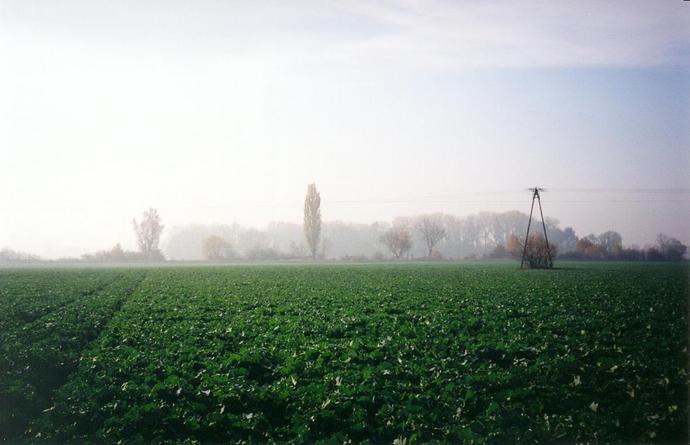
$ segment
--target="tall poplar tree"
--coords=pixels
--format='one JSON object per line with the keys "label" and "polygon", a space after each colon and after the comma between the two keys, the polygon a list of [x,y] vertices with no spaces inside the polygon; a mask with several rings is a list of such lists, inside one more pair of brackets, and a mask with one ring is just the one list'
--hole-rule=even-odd
{"label": "tall poplar tree", "polygon": [[317,190],[315,184],[309,184],[308,187],[304,205],[304,232],[307,245],[314,260],[316,258],[321,232],[321,219],[320,204],[321,200],[320,195]]}

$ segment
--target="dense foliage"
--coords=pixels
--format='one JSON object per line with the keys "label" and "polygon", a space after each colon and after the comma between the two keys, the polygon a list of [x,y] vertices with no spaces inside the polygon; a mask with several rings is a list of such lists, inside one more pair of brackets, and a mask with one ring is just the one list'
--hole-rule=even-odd
{"label": "dense foliage", "polygon": [[658,234],[655,245],[643,248],[635,247],[623,247],[621,236],[617,232],[609,231],[598,236],[592,235],[579,239],[576,245],[576,250],[560,256],[562,259],[577,260],[635,261],[665,261],[678,262],[683,260],[687,251],[687,246],[678,240],[662,233]]}
{"label": "dense foliage", "polygon": [[64,383],[69,375],[76,370],[82,349],[95,338],[121,304],[123,300],[143,277],[144,271],[115,271],[109,270],[96,273],[81,271],[55,271],[28,273],[20,271],[1,273],[0,294],[3,305],[3,315],[0,319],[0,438],[12,438],[21,434],[31,419],[37,416],[50,402],[53,391]]}
{"label": "dense foliage", "polygon": [[[461,266],[450,264],[164,268],[121,272],[96,269],[72,275],[90,290],[64,299],[65,305],[52,305],[40,292],[53,284],[68,289],[69,275],[47,271],[0,271],[1,288],[22,289],[21,283],[43,283],[18,297],[2,292],[3,301],[25,301],[25,305],[50,306],[41,318],[73,326],[72,331],[47,331],[39,336],[55,343],[44,346],[47,361],[60,361],[64,343],[76,368],[48,398],[41,399],[23,439],[56,441],[133,442],[215,441],[374,442],[413,441],[474,442],[481,443],[606,441],[649,442],[687,442],[687,267],[682,265],[631,265],[599,263],[547,271],[517,271],[514,264]],[[27,331],[41,328],[41,322],[15,320],[13,330],[19,350],[39,338]],[[14,360],[15,369],[3,369],[2,383],[36,380]],[[70,317],[68,309],[79,303],[78,317]],[[79,342],[69,341],[80,332],[90,332]]]}

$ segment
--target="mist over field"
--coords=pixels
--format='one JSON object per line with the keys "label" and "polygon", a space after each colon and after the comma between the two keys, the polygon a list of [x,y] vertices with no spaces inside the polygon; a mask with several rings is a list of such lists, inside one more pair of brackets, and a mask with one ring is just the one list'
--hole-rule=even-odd
{"label": "mist over field", "polygon": [[477,4],[450,2],[169,2],[145,1],[125,8],[109,1],[1,1],[0,8],[0,170],[0,246],[48,258],[75,257],[120,245],[126,250],[138,249],[131,221],[148,208],[157,208],[165,226],[160,243],[166,256],[180,257],[180,234],[194,225],[240,227],[266,232],[279,225],[292,233],[289,241],[262,242],[288,250],[301,225],[306,184],[315,183],[322,197],[321,213],[335,253],[370,255],[381,249],[375,234],[359,252],[337,247],[350,241],[339,227],[348,222],[370,232],[372,224],[392,224],[396,218],[441,213],[460,219],[486,212],[529,211],[529,187],[542,186],[545,213],[582,237],[615,229],[626,245],[651,246],[660,232],[690,244],[690,134],[687,130],[690,102],[689,64],[690,18],[686,2],[523,2],[520,6],[498,1]]}

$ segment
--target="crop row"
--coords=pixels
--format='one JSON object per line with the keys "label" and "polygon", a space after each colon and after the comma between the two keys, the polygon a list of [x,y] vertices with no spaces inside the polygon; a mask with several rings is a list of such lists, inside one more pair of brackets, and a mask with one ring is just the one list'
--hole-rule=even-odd
{"label": "crop row", "polygon": [[[15,323],[0,333],[0,440],[15,440],[23,435],[31,420],[39,416],[42,411],[49,408],[53,391],[66,382],[67,376],[77,368],[81,351],[89,342],[95,339],[125,298],[143,278],[143,271],[91,271],[85,274],[64,272],[65,276],[74,278],[75,283],[59,279],[54,282],[54,292],[36,294],[32,297],[27,292],[23,301],[17,305],[35,314],[43,312],[42,316],[23,323]],[[57,276],[50,272],[34,272],[33,277],[39,288]],[[72,284],[88,286],[77,291]],[[39,309],[32,311],[32,304]],[[47,310],[51,307],[60,306],[52,310]]]}
{"label": "crop row", "polygon": [[121,274],[113,270],[105,270],[96,272],[89,270],[67,270],[49,269],[40,271],[21,269],[0,270],[0,300],[4,308],[0,313],[0,332],[12,331],[18,329],[23,325],[57,310],[75,300],[93,293],[115,280]]}

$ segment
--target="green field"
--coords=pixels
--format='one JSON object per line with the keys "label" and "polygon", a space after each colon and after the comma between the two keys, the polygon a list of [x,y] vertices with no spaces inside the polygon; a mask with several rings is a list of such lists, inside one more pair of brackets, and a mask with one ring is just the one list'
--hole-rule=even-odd
{"label": "green field", "polygon": [[84,269],[0,269],[0,439],[14,441],[138,443],[190,441],[211,442],[395,442],[509,443],[518,442],[687,442],[688,269],[686,265],[618,264],[560,264],[561,270],[519,271],[514,264],[442,264],[306,265]]}

